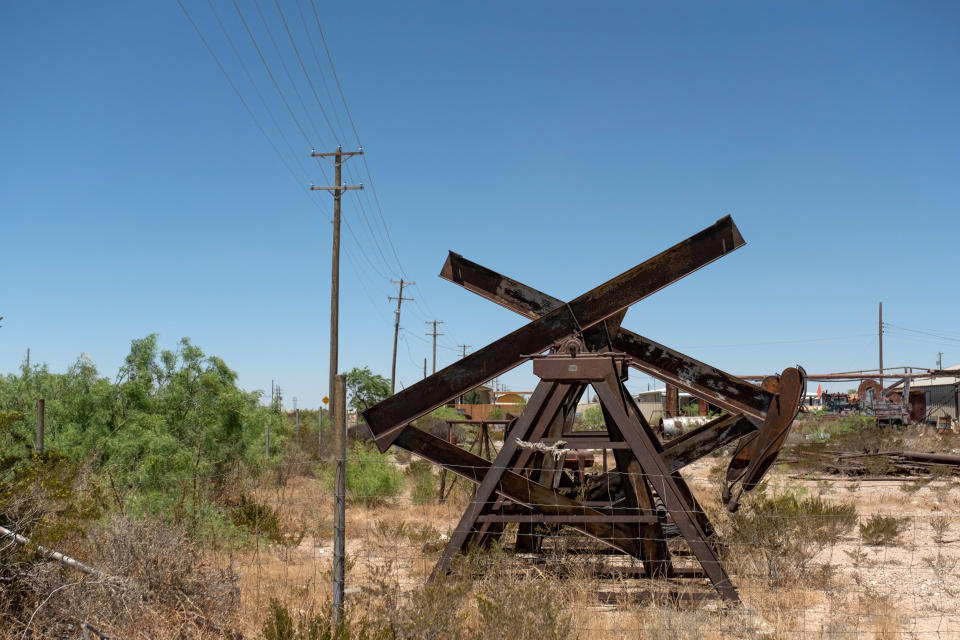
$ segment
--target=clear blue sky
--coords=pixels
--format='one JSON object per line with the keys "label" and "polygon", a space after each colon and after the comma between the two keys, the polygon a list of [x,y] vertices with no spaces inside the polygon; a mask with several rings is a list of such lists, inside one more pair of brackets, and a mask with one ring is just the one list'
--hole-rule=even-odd
{"label": "clear blue sky", "polygon": [[[317,3],[318,13],[361,139],[393,246],[386,239],[372,191],[346,198],[341,341],[342,370],[363,364],[388,377],[392,342],[391,276],[417,281],[403,313],[397,377],[406,386],[420,378],[429,349],[425,320],[443,319],[439,366],[453,362],[457,343],[479,347],[522,325],[522,318],[435,277],[450,249],[562,298],[572,298],[730,213],[749,244],[632,308],[626,326],[735,373],[766,373],[800,362],[811,373],[876,366],[877,301],[883,300],[886,321],[940,337],[894,329],[885,338],[885,364],[935,365],[938,350],[948,365],[960,362],[958,239],[960,235],[960,10],[955,3],[573,3]],[[303,190],[310,182],[327,183],[309,151],[358,146],[329,71],[309,0],[283,0],[280,5],[331,127],[327,126],[272,0],[258,0],[270,34],[251,0],[237,2],[298,122],[288,114],[231,2],[213,3],[251,76],[252,85],[205,1],[183,2],[270,139],[260,132],[175,1],[164,2],[6,3],[0,5],[0,310],[0,371],[15,371],[30,346],[33,358],[61,371],[84,352],[107,374],[114,375],[132,339],[157,331],[166,347],[184,335],[237,370],[246,389],[268,389],[273,378],[303,406],[315,406],[327,389],[331,197]],[[533,378],[525,368],[503,378],[509,386],[530,388]],[[359,158],[347,179],[371,183]],[[645,389],[648,379],[636,376],[630,386]]]}

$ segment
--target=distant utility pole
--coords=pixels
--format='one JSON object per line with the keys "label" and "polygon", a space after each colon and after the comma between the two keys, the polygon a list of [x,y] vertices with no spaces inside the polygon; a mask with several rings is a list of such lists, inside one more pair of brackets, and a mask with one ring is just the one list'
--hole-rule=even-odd
{"label": "distant utility pole", "polygon": [[37,422],[35,448],[35,452],[42,454],[44,451],[45,429],[45,399],[42,398],[37,401]]}
{"label": "distant utility pole", "polygon": [[[466,352],[467,348],[471,347],[472,345],[461,344],[457,346],[461,348],[461,358],[466,358]],[[464,404],[464,397],[462,394],[458,399],[458,404]]]}
{"label": "distant utility pole", "polygon": [[427,376],[427,359],[425,356],[424,360],[423,369],[423,377],[426,378]]}
{"label": "distant utility pole", "polygon": [[437,333],[437,325],[443,323],[443,321],[436,320],[432,321],[426,321],[425,323],[429,325],[432,324],[433,328],[433,332],[425,334],[425,335],[433,337],[433,360],[432,373],[436,373],[436,359],[437,337],[445,334]]}
{"label": "distant utility pole", "polygon": [[397,307],[395,311],[395,325],[392,362],[391,377],[391,395],[395,394],[396,367],[398,336],[402,301],[413,301],[413,298],[403,298],[403,289],[405,285],[412,285],[416,284],[415,282],[405,281],[401,278],[399,282],[391,280],[392,283],[399,285],[399,292],[397,297],[388,296],[388,300],[397,300]]}
{"label": "distant utility pole", "polygon": [[884,383],[883,374],[883,336],[882,301],[880,301],[878,309],[878,328],[879,350],[879,370],[881,389]]}
{"label": "distant utility pole", "polygon": [[317,158],[334,157],[335,179],[333,186],[318,186],[311,184],[310,191],[327,191],[332,192],[334,200],[333,239],[331,280],[330,360],[329,365],[329,385],[328,396],[330,400],[329,410],[335,411],[335,380],[338,369],[338,332],[339,298],[340,229],[341,225],[341,196],[344,191],[363,189],[362,182],[357,186],[345,186],[342,181],[342,165],[345,158],[363,154],[362,147],[358,151],[348,152],[342,152],[342,145],[335,152],[319,153],[314,150],[311,151],[311,157]]}
{"label": "distant utility pole", "polygon": [[296,437],[296,441],[299,446],[300,442],[300,413],[297,407],[297,398],[295,395],[293,398],[293,407],[295,415]]}

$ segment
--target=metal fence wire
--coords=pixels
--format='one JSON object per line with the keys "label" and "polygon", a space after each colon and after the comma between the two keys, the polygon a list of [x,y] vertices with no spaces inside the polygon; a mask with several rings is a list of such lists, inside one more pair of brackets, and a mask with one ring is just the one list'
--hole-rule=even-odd
{"label": "metal fence wire", "polygon": [[[520,507],[496,494],[479,513],[515,514],[510,522],[472,522],[468,532],[479,545],[455,556],[447,573],[434,570],[475,497],[476,484],[402,452],[383,454],[357,443],[350,448],[346,463],[344,636],[365,637],[694,638],[960,638],[960,477],[795,476],[780,468],[732,514],[722,507],[719,483],[727,458],[707,456],[682,472],[714,530],[711,540],[740,600],[724,601],[704,575],[704,568],[656,496],[648,511],[621,506],[615,482],[607,482],[607,513],[622,514],[621,526],[636,518],[637,548],[656,542],[668,548],[669,568],[659,577],[648,575],[651,564],[621,551],[622,535],[585,534],[575,527],[532,516],[548,505],[529,503]],[[193,486],[162,488],[168,494],[184,489],[180,525],[159,522],[146,529],[120,514],[78,546],[61,549],[98,568],[98,576],[72,573],[51,558],[48,568],[34,570],[43,585],[31,631],[18,626],[10,637],[49,637],[46,616],[73,613],[77,626],[62,637],[80,637],[92,629],[108,638],[125,628],[123,609],[144,600],[142,611],[177,612],[177,637],[299,637],[296,625],[328,624],[333,595],[334,519],[333,465],[307,460],[252,478],[225,474],[200,478],[197,490],[217,495],[219,512],[196,512],[190,498]],[[151,571],[183,592],[177,596],[148,595],[142,582]],[[278,617],[289,616],[293,635],[263,635]],[[0,561],[10,562],[18,545],[7,537],[0,544]],[[640,474],[618,473],[611,459],[607,475],[628,483]],[[600,476],[600,459],[583,472]],[[194,582],[179,584],[190,571],[198,572]],[[165,637],[151,631],[142,637]],[[186,545],[188,537],[203,544]]]}

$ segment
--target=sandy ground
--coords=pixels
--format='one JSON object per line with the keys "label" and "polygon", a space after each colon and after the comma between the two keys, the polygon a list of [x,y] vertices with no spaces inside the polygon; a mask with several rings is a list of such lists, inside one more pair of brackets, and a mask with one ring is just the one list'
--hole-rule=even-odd
{"label": "sandy ground", "polygon": [[[834,477],[799,480],[783,470],[772,471],[769,491],[789,490],[840,502],[853,502],[862,521],[877,512],[905,519],[905,529],[890,546],[865,545],[856,527],[831,546],[821,549],[809,566],[829,568],[827,578],[771,587],[763,576],[742,567],[727,566],[744,602],[742,607],[726,610],[716,601],[679,608],[599,604],[587,588],[570,605],[578,638],[635,637],[638,633],[652,637],[889,638],[960,638],[960,485],[938,480],[921,486],[911,480],[851,480]],[[229,562],[240,571],[242,600],[250,632],[255,632],[271,597],[295,603],[294,609],[306,611],[330,598],[332,573],[332,500],[319,479],[296,477],[281,488],[262,491],[257,498],[280,509],[287,527],[304,535],[296,546],[265,545],[230,555]],[[347,598],[359,597],[372,580],[390,577],[400,590],[416,589],[426,581],[445,539],[456,525],[468,496],[462,491],[445,504],[412,505],[409,494],[372,505],[350,504],[347,521]],[[683,471],[698,497],[708,504],[716,502],[717,485],[709,477],[719,459],[707,458]],[[643,581],[590,581],[590,589],[631,592]],[[933,524],[938,517],[948,518],[945,536],[937,542]],[[607,556],[600,560],[608,565],[627,562]]]}

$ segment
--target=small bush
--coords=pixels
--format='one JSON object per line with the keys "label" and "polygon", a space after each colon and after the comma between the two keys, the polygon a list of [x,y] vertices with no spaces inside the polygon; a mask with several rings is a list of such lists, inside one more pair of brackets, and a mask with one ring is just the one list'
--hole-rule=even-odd
{"label": "small bush", "polygon": [[740,562],[764,572],[768,581],[774,585],[782,585],[801,577],[813,579],[819,574],[808,570],[808,564],[823,547],[834,544],[856,524],[857,514],[853,504],[832,504],[818,497],[804,497],[788,492],[771,496],[762,491],[753,497],[731,519],[730,546],[735,549]]}
{"label": "small bush", "polygon": [[296,545],[303,539],[303,532],[297,536],[292,536],[285,534],[282,528],[278,512],[270,506],[258,503],[242,495],[240,504],[232,509],[231,518],[234,525],[245,529],[255,536],[262,536],[278,544],[289,545]]}
{"label": "small bush", "polygon": [[338,628],[333,626],[332,605],[328,602],[317,612],[298,613],[295,620],[288,607],[276,599],[271,598],[269,614],[262,628],[263,640],[386,640],[392,637],[389,628],[372,629],[366,621],[352,619],[350,609],[345,609]]}
{"label": "small bush", "polygon": [[479,616],[478,624],[472,636],[473,640],[498,640],[504,636],[504,631],[508,629],[510,638],[528,640],[560,640],[568,637],[572,630],[572,614],[548,583],[542,580],[527,578],[518,579],[507,576],[498,576],[483,583],[480,588],[480,593],[476,596]]}
{"label": "small bush", "polygon": [[933,517],[930,523],[933,531],[933,538],[935,543],[942,544],[945,542],[946,534],[949,528],[950,522],[950,518],[943,516]]}
{"label": "small bush", "polygon": [[903,531],[908,527],[908,519],[876,514],[860,524],[859,529],[862,540],[866,544],[880,546],[892,545]]}
{"label": "small bush", "polygon": [[[388,456],[380,453],[374,446],[360,442],[355,442],[348,453],[345,479],[347,500],[352,502],[378,500],[398,495],[403,485],[403,476],[400,470],[389,460]],[[331,493],[334,489],[334,468],[331,466],[326,468],[325,477],[327,486]]]}
{"label": "small bush", "polygon": [[429,462],[422,460],[417,460],[410,463],[406,470],[406,474],[410,483],[411,499],[414,505],[422,505],[432,502],[438,497],[436,477],[434,474],[432,466]]}

